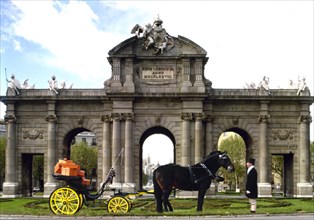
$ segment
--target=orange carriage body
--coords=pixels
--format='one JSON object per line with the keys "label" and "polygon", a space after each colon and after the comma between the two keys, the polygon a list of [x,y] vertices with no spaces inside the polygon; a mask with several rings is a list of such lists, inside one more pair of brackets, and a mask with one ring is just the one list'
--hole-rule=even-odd
{"label": "orange carriage body", "polygon": [[54,173],[55,173],[67,176],[81,176],[82,178],[82,184],[85,185],[90,185],[90,181],[89,179],[85,179],[85,172],[84,170],[80,170],[80,166],[76,164],[71,160],[64,158],[63,160],[59,160],[59,162],[55,165],[54,169]]}

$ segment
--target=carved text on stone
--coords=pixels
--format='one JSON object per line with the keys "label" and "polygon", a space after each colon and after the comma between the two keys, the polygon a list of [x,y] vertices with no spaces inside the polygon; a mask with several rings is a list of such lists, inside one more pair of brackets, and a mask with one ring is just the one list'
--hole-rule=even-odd
{"label": "carved text on stone", "polygon": [[174,72],[173,68],[167,67],[143,67],[142,70],[142,79],[146,80],[159,79],[164,80],[162,79],[167,79],[167,80],[175,78],[174,77]]}

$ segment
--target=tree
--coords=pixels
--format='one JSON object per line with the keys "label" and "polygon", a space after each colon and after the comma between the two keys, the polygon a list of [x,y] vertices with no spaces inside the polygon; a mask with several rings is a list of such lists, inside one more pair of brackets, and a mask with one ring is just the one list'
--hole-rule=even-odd
{"label": "tree", "polygon": [[72,145],[71,148],[71,160],[78,165],[80,165],[81,169],[85,171],[86,176],[90,178],[96,175],[93,171],[96,170],[97,166],[97,147],[91,146],[87,146],[86,142],[80,142],[80,143]]}
{"label": "tree", "polygon": [[242,138],[237,134],[232,132],[227,132],[231,135],[223,140],[221,142],[218,148],[219,148],[220,151],[226,151],[235,168],[235,172],[233,173],[229,173],[224,169],[220,169],[220,171],[224,177],[225,178],[225,182],[229,184],[231,187],[232,183],[234,183],[237,190],[239,187],[240,180],[245,174],[246,169],[245,164],[245,155],[246,151],[245,144]]}
{"label": "tree", "polygon": [[272,156],[272,170],[273,174],[275,174],[281,177],[282,179],[283,175],[283,162],[284,164],[283,157],[280,155],[276,155]]}
{"label": "tree", "polygon": [[5,151],[6,143],[6,139],[5,137],[1,137],[0,140],[0,189],[2,189],[3,181],[4,183],[5,173]]}
{"label": "tree", "polygon": [[40,189],[42,190],[44,185],[44,156],[42,155],[34,155],[33,158],[33,174],[34,182],[36,182],[38,181]]}

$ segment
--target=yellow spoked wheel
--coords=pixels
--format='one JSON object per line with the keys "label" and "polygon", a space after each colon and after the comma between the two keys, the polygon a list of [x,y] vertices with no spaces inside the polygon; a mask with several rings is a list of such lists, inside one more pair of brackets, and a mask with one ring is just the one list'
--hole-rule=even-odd
{"label": "yellow spoked wheel", "polygon": [[121,196],[115,196],[109,200],[107,204],[107,211],[110,213],[125,213],[129,211],[130,209],[130,205],[127,199]]}
{"label": "yellow spoked wheel", "polygon": [[62,187],[57,189],[50,195],[49,202],[49,206],[51,211],[55,214],[60,215],[60,214],[65,215],[72,215],[76,213],[82,206],[82,195],[79,196],[77,192],[74,190],[68,187]]}

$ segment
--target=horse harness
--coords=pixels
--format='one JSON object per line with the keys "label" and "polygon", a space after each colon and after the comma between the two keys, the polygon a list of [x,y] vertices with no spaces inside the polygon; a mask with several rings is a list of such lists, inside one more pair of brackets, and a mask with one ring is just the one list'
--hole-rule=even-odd
{"label": "horse harness", "polygon": [[207,168],[205,164],[201,163],[200,162],[200,166],[208,173],[208,176],[203,177],[199,179],[197,179],[194,173],[193,173],[191,165],[188,165],[190,176],[191,181],[197,184],[198,183],[202,180],[209,177],[213,179],[215,179],[215,175]]}

